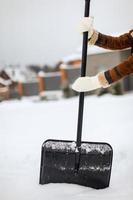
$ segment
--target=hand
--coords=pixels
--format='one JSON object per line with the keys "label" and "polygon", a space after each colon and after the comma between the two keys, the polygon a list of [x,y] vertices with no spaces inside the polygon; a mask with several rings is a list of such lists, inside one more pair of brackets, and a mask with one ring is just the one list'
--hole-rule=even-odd
{"label": "hand", "polygon": [[81,21],[79,27],[79,29],[80,33],[87,32],[88,32],[88,39],[90,39],[93,34],[94,29],[93,28],[93,24],[94,18],[92,17],[84,17]]}
{"label": "hand", "polygon": [[76,80],[72,85],[72,89],[78,92],[85,92],[97,89],[102,87],[102,86],[99,81],[98,79],[98,75],[90,77],[87,76],[85,77],[80,77],[77,79]]}

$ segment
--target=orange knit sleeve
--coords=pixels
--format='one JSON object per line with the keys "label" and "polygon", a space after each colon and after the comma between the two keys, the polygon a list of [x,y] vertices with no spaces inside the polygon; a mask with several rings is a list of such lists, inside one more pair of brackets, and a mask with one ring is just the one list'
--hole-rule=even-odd
{"label": "orange knit sleeve", "polygon": [[104,73],[105,77],[109,84],[110,84],[119,80],[122,78],[123,78],[128,75],[133,73],[133,55],[131,56],[126,60],[120,64],[110,69],[105,72]]}
{"label": "orange knit sleeve", "polygon": [[106,49],[114,50],[118,50],[130,47],[132,47],[132,46],[133,30],[129,31],[129,33],[126,33],[118,37],[108,36],[110,35],[105,35],[101,33],[98,34],[98,38],[95,44],[96,45],[100,47],[102,47]]}

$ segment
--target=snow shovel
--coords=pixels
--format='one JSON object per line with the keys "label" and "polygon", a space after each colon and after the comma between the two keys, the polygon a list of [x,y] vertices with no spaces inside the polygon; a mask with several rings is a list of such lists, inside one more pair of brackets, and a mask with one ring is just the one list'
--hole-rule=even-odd
{"label": "snow shovel", "polygon": [[[83,110],[84,104],[84,94],[82,91],[79,96],[79,107],[78,118],[77,135],[77,139],[75,143],[75,141],[53,140],[48,140],[43,143],[42,148],[41,156],[40,177],[40,184],[55,183],[70,183],[85,186],[91,187],[96,189],[100,189],[105,188],[109,186],[112,164],[113,152],[112,148],[108,143],[92,142],[85,142],[81,141],[82,131]],[[88,32],[84,32],[83,37],[82,62],[81,69],[81,76],[85,76],[86,71],[87,49]],[[89,17],[90,0],[85,0],[85,17]]]}

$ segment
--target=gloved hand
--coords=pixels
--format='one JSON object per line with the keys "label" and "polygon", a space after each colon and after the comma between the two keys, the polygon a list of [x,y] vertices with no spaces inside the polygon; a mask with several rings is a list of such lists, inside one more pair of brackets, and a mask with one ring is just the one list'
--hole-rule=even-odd
{"label": "gloved hand", "polygon": [[98,78],[97,74],[96,76],[88,77],[89,76],[84,77],[80,77],[77,79],[76,80],[72,85],[72,89],[78,92],[85,92],[97,89],[101,87],[102,87],[102,86],[99,81]]}
{"label": "gloved hand", "polygon": [[89,77],[90,76],[81,77],[77,78],[75,82],[72,85],[72,89],[78,92],[85,92],[94,90],[102,87],[105,88],[109,87],[110,85],[108,81],[105,76],[104,72],[101,72],[97,74],[97,75]]}
{"label": "gloved hand", "polygon": [[79,29],[80,33],[87,32],[88,32],[88,39],[90,39],[93,34],[94,30],[93,28],[93,24],[94,18],[92,17],[84,17],[80,22]]}

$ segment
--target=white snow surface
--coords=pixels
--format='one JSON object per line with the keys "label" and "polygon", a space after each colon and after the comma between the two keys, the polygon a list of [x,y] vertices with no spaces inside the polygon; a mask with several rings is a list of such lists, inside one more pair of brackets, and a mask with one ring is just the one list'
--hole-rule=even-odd
{"label": "white snow surface", "polygon": [[107,142],[112,145],[114,152],[113,164],[110,187],[106,189],[99,190],[72,184],[56,184],[38,185],[40,165],[41,147],[42,143],[47,139],[60,139],[75,140],[76,136],[78,105],[78,98],[76,97],[67,100],[63,99],[58,101],[51,101],[35,102],[30,99],[24,99],[20,101],[13,101],[0,103],[0,200],[63,200],[108,200],[133,200],[133,94],[130,94],[122,96],[116,96],[106,95],[101,97],[91,96],[85,98],[83,133],[83,141],[103,142]]}

